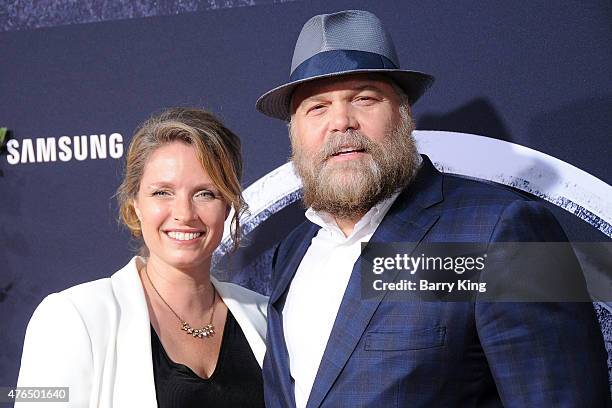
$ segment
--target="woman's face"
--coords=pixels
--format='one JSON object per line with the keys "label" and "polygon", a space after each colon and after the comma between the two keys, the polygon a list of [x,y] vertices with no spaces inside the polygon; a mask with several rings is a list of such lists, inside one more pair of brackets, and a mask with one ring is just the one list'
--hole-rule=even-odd
{"label": "woman's face", "polygon": [[146,163],[137,196],[134,202],[135,211],[140,221],[143,237],[150,254],[150,261],[180,269],[209,268],[212,254],[219,244],[223,234],[224,221],[229,211],[227,203],[223,200],[208,174],[202,167],[197,157],[194,147],[182,142],[176,141],[164,145],[153,152]]}

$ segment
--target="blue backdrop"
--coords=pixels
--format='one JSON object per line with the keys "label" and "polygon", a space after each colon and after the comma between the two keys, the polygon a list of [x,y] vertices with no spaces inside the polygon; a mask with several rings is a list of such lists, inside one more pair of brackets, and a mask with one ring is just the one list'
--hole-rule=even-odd
{"label": "blue backdrop", "polygon": [[[260,94],[287,80],[293,47],[302,24],[312,15],[352,8],[369,9],[381,18],[394,38],[402,67],[432,73],[438,81],[414,108],[419,129],[459,131],[509,141],[552,155],[611,185],[610,138],[612,131],[612,8],[608,0],[507,2],[503,1],[379,1],[375,0],[293,1],[166,1],[157,6],[139,7],[127,2],[110,7],[107,2],[58,2],[50,8],[37,1],[0,2],[0,126],[9,128],[9,137],[0,155],[0,386],[15,385],[25,327],[33,310],[45,295],[79,283],[109,275],[129,261],[135,247],[118,223],[113,195],[121,177],[122,155],[136,126],[156,110],[177,105],[202,106],[219,115],[243,140],[246,187],[287,161],[290,151],[285,124],[256,113],[253,105]],[[301,216],[299,205],[290,206],[264,224],[241,261],[247,263],[274,244]],[[572,240],[610,242],[610,237],[566,211],[551,205]],[[265,292],[266,276],[256,276],[249,285]]]}

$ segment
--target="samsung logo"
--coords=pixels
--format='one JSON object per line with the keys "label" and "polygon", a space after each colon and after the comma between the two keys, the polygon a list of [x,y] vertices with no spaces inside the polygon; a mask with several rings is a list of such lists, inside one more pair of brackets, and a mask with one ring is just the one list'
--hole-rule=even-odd
{"label": "samsung logo", "polygon": [[113,133],[108,136],[104,134],[75,136],[71,137],[67,136],[30,139],[9,139],[6,144],[7,152],[7,162],[12,165],[31,163],[62,162],[91,160],[112,158],[117,160],[123,156],[123,136],[118,133]]}

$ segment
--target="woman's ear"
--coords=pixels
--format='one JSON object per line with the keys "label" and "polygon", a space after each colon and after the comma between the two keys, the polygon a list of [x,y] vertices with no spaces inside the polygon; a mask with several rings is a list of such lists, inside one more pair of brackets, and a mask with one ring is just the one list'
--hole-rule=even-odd
{"label": "woman's ear", "polygon": [[132,202],[133,207],[137,217],[140,222],[141,222],[141,212],[139,208],[138,203],[136,199],[135,198]]}
{"label": "woman's ear", "polygon": [[226,221],[230,213],[231,209],[231,205],[226,205],[226,212],[225,219]]}

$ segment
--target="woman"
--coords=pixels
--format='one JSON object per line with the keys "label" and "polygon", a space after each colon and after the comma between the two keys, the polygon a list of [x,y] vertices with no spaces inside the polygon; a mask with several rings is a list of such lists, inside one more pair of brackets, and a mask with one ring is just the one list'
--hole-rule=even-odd
{"label": "woman", "polygon": [[69,407],[189,407],[193,406],[230,407],[264,407],[261,368],[265,347],[265,311],[267,299],[263,296],[233,284],[219,282],[210,276],[212,254],[221,241],[225,220],[233,207],[232,236],[236,247],[239,241],[239,218],[245,208],[240,189],[241,163],[239,139],[210,114],[198,109],[176,108],[152,117],[137,130],[128,149],[125,175],[117,194],[122,220],[134,236],[144,240],[143,256],[134,258],[123,268],[110,277],[76,286],[45,298],[36,310],[27,328],[18,382],[19,386],[69,387]]}

